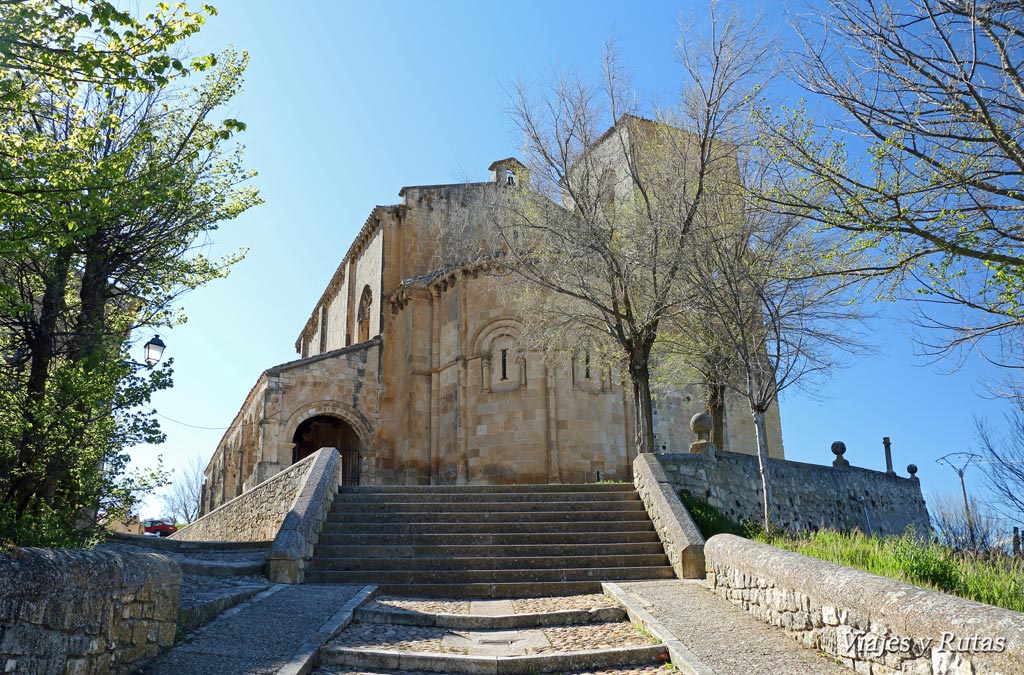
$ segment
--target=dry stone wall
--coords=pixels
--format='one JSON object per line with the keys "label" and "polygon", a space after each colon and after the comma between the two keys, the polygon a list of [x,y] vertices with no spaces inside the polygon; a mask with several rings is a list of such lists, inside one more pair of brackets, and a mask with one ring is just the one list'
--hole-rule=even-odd
{"label": "dry stone wall", "polygon": [[[792,531],[827,528],[847,531],[858,528],[866,533],[885,534],[902,534],[910,525],[919,533],[930,532],[929,520],[919,480],[856,467],[841,468],[781,460],[769,459],[773,502],[773,523]],[[718,451],[712,454],[659,454],[658,458],[668,477],[677,490],[685,490],[707,502],[735,521],[758,521],[762,518],[761,485],[757,456]]]}
{"label": "dry stone wall", "polygon": [[830,655],[860,673],[875,675],[976,675],[1010,675],[1024,673],[1024,615],[837,565],[731,535],[715,535],[705,543],[708,584],[715,592],[765,622],[782,628],[804,646]]}
{"label": "dry stone wall", "polygon": [[174,642],[182,571],[172,560],[157,554],[129,554],[99,551],[23,548],[0,553],[0,670],[25,675],[129,673]]}
{"label": "dry stone wall", "polygon": [[298,493],[300,488],[318,453],[314,453],[243,494],[220,506],[196,521],[171,535],[172,539],[190,541],[270,541],[275,538]]}

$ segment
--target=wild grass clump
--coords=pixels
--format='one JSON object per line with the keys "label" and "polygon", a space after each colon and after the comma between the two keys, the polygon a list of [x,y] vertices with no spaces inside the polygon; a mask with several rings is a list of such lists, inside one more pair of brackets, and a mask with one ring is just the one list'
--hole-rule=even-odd
{"label": "wild grass clump", "polygon": [[997,555],[982,557],[960,554],[939,542],[925,540],[911,530],[900,536],[869,536],[857,531],[846,533],[829,530],[821,530],[797,535],[777,533],[769,537],[758,537],[761,541],[782,548],[883,576],[1019,612],[1024,612],[1024,562]]}
{"label": "wild grass clump", "polygon": [[705,538],[724,533],[746,537],[781,548],[882,576],[1019,612],[1024,612],[1024,559],[1011,557],[995,550],[981,555],[960,552],[935,540],[930,540],[911,530],[900,536],[869,536],[859,531],[846,533],[827,529],[796,534],[780,531],[767,532],[757,523],[737,523],[703,500],[683,490],[679,495]]}

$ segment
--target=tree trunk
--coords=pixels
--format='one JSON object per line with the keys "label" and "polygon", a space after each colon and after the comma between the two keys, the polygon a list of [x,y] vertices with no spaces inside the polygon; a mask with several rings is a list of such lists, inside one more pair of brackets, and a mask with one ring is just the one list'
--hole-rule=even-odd
{"label": "tree trunk", "polygon": [[629,370],[634,390],[634,397],[638,453],[654,451],[653,412],[649,366],[647,358],[641,355],[631,357]]}
{"label": "tree trunk", "polygon": [[708,411],[712,419],[712,426],[710,438],[711,443],[718,449],[725,450],[725,386],[718,382],[710,381],[705,384]]}
{"label": "tree trunk", "polygon": [[766,532],[770,532],[771,528],[770,511],[770,506],[772,502],[770,476],[764,416],[764,411],[753,407],[751,409],[755,426],[757,446],[757,454],[759,462],[759,468],[762,486],[764,527]]}
{"label": "tree trunk", "polygon": [[70,268],[71,252],[66,248],[57,252],[45,282],[43,294],[38,306],[39,312],[27,342],[30,356],[29,376],[26,385],[26,398],[23,415],[25,424],[19,443],[16,469],[18,476],[8,489],[7,499],[16,503],[15,518],[20,520],[39,491],[39,479],[46,474],[45,466],[41,467],[37,464],[38,450],[42,441],[42,421],[39,416],[39,412],[44,403],[51,367],[57,347],[58,328],[66,307],[67,276]]}

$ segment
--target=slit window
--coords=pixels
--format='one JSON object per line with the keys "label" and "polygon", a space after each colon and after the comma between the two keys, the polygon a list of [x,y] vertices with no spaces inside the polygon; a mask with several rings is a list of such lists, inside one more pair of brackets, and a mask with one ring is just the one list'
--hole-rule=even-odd
{"label": "slit window", "polygon": [[589,380],[591,376],[591,360],[590,351],[586,351],[584,359],[584,377]]}
{"label": "slit window", "polygon": [[507,349],[501,349],[501,380],[504,381],[508,380],[507,373]]}

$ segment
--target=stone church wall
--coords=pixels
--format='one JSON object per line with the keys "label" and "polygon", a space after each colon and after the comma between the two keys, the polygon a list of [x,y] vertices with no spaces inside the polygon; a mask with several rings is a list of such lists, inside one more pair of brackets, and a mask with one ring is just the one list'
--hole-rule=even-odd
{"label": "stone church wall", "polygon": [[[918,478],[906,478],[857,467],[842,468],[770,459],[774,523],[792,531],[826,528],[848,531],[857,528],[866,533],[885,534],[902,534],[909,525],[922,535],[930,532],[929,519]],[[714,458],[704,454],[661,454],[657,457],[677,490],[685,490],[704,500],[737,522],[762,520],[761,486],[757,456],[717,451]]]}

